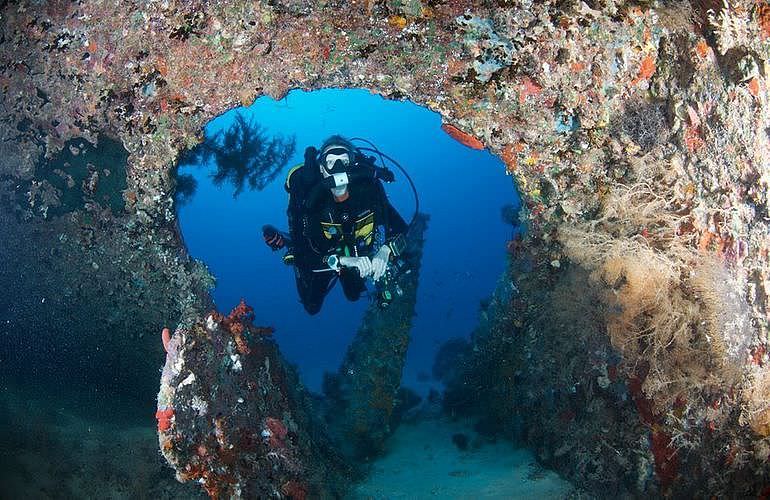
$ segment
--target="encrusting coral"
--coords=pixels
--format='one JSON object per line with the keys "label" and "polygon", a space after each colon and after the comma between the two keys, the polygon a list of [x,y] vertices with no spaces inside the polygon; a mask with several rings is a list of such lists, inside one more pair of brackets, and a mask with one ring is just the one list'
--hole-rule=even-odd
{"label": "encrusting coral", "polygon": [[[361,87],[393,99],[410,99],[437,112],[470,145],[500,154],[521,192],[526,236],[510,246],[513,273],[501,281],[495,304],[474,345],[473,397],[485,400],[476,410],[498,421],[501,432],[525,435],[538,454],[593,491],[646,496],[667,490],[703,496],[759,496],[767,480],[766,393],[769,270],[768,255],[768,70],[770,32],[765,1],[695,2],[674,10],[670,2],[453,1],[439,2],[312,2],[308,0],[169,2],[6,2],[2,8],[0,91],[2,100],[0,198],[33,232],[39,229],[38,247],[65,252],[54,264],[58,276],[38,283],[67,283],[60,291],[48,286],[46,306],[80,300],[100,324],[125,310],[111,325],[115,357],[137,356],[126,377],[154,378],[157,337],[143,345],[134,339],[137,327],[152,331],[181,317],[197,318],[187,341],[213,348],[218,363],[205,368],[224,377],[239,376],[270,342],[237,320],[226,330],[207,312],[206,290],[211,277],[186,255],[175,229],[173,166],[179,152],[198,143],[201,128],[214,116],[264,95],[281,98],[292,88]],[[94,143],[100,132],[110,132],[129,152],[122,212],[115,213],[87,200],[104,185],[104,168],[81,179],[62,167],[62,179],[76,179],[84,204],[62,218],[55,209],[62,198],[43,163],[75,139]],[[170,382],[191,398],[181,405],[159,405],[161,435],[177,434],[177,425],[213,406],[209,400],[188,394],[205,375],[184,373]],[[226,444],[237,438],[270,454],[262,436],[230,434],[238,397],[231,398],[222,419],[205,423]],[[253,408],[251,425],[262,426],[267,415],[284,423],[290,445],[294,419]],[[305,490],[294,477],[265,494]],[[42,304],[28,304],[35,317],[47,317]],[[85,334],[84,327],[68,323],[67,334]],[[647,130],[630,126],[640,112]],[[173,356],[179,331],[168,342],[169,357]],[[220,441],[196,450],[206,457]],[[208,327],[219,345],[206,345]]]}
{"label": "encrusting coral", "polygon": [[246,354],[250,353],[249,345],[245,337],[246,334],[261,336],[272,335],[274,328],[270,327],[257,327],[253,325],[254,316],[252,307],[247,305],[242,298],[238,305],[226,316],[214,311],[210,313],[211,320],[218,324],[232,335],[239,353]]}
{"label": "encrusting coral", "polygon": [[197,481],[212,498],[233,497],[264,498],[275,496],[277,491],[286,491],[290,498],[301,499],[309,495],[336,495],[344,467],[326,447],[324,439],[307,419],[308,395],[298,387],[295,372],[283,362],[269,333],[273,329],[253,327],[251,308],[242,300],[227,317],[214,312],[181,325],[170,338],[161,380],[157,411],[159,448],[181,482]]}

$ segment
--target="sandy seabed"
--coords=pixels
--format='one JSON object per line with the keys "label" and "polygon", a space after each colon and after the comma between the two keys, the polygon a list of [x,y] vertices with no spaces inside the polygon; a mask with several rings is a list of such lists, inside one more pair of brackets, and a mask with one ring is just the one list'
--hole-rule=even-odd
{"label": "sandy seabed", "polygon": [[[158,452],[154,420],[130,407],[130,402],[115,397],[72,394],[48,395],[35,389],[13,386],[0,389],[0,461],[4,464],[0,492],[0,499],[21,498],[47,499],[66,498],[133,499],[139,498],[180,499],[207,498],[196,483],[179,484]],[[444,418],[428,418],[403,423],[390,439],[385,455],[373,462],[367,478],[352,489],[347,499],[405,499],[428,498],[461,499],[471,498],[508,499],[523,498],[564,499],[573,487],[553,472],[540,468],[530,451],[517,448],[510,442],[502,440],[493,441],[478,434],[467,421],[454,421]],[[468,439],[467,450],[461,451],[452,440],[454,434],[464,434]]]}
{"label": "sandy seabed", "polygon": [[[502,440],[490,441],[478,435],[468,422],[447,420],[442,418],[402,424],[391,438],[387,453],[373,464],[368,478],[356,487],[348,498],[353,499],[406,499],[429,498],[456,499],[515,499],[520,498],[561,499],[567,497],[572,490],[572,485],[553,472],[540,468],[530,450],[517,448],[510,442]],[[462,452],[451,439],[454,434],[462,434],[468,437],[468,448]]]}
{"label": "sandy seabed", "polygon": [[3,466],[0,488],[0,499],[78,499],[205,498],[205,494],[196,484],[179,484],[159,453],[154,419],[149,410],[146,416],[128,400],[106,395],[97,398],[92,394],[47,394],[37,388],[13,386],[0,389],[0,462]]}

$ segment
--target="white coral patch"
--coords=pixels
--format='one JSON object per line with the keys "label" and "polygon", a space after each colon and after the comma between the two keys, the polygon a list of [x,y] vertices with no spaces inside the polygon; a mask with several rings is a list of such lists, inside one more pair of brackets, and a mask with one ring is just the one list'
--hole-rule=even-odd
{"label": "white coral patch", "polygon": [[237,354],[231,354],[230,358],[232,362],[232,370],[238,372],[242,371],[242,366],[239,355]]}
{"label": "white coral patch", "polygon": [[208,403],[199,396],[195,395],[192,399],[191,403],[191,407],[196,411],[199,416],[205,416],[208,412]]}
{"label": "white coral patch", "polygon": [[178,388],[191,384],[196,380],[195,374],[191,372],[178,386]]}

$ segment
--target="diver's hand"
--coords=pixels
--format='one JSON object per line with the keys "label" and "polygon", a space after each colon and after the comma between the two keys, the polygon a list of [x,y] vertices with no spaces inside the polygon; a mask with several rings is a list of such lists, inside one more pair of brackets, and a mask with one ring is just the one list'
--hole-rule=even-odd
{"label": "diver's hand", "polygon": [[395,177],[392,171],[385,167],[378,167],[376,171],[376,177],[387,183],[393,182],[395,181]]}
{"label": "diver's hand", "polygon": [[377,253],[372,259],[372,277],[375,282],[377,281],[384,275],[387,268],[391,251],[388,245],[383,245]]}
{"label": "diver's hand", "polygon": [[346,267],[352,267],[357,269],[361,277],[364,278],[368,277],[372,272],[372,263],[369,257],[339,257],[339,265]]}
{"label": "diver's hand", "polygon": [[263,238],[266,244],[274,251],[276,251],[282,248],[286,245],[285,239],[282,233],[274,227],[270,225],[266,225],[262,227],[263,234]]}
{"label": "diver's hand", "polygon": [[306,148],[304,155],[304,165],[310,169],[318,168],[316,166],[316,158],[318,154],[318,150],[315,147],[311,146]]}

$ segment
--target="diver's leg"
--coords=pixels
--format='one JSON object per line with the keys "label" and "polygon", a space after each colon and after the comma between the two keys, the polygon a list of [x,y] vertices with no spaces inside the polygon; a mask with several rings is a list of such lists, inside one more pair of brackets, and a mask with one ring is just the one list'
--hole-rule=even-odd
{"label": "diver's leg", "polygon": [[315,273],[310,270],[301,270],[295,267],[296,284],[300,300],[307,312],[311,315],[317,314],[320,310],[329,287],[330,282],[335,276],[333,272],[329,272]]}
{"label": "diver's leg", "polygon": [[351,301],[355,301],[359,299],[362,292],[366,290],[365,280],[359,276],[357,270],[349,268],[343,268],[343,269],[340,275],[340,281],[346,298]]}

